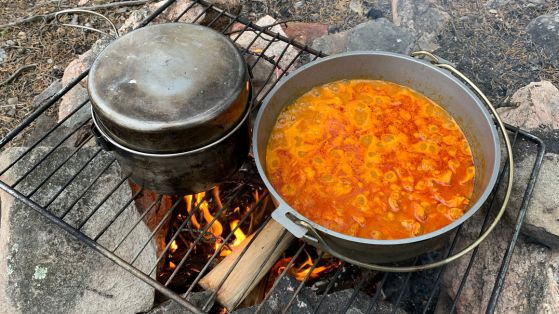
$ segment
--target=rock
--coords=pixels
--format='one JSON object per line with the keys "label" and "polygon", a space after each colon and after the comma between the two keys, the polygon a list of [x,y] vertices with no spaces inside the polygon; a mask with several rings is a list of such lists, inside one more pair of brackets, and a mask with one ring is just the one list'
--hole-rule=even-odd
{"label": "rock", "polygon": [[316,50],[320,51],[328,55],[344,52],[346,51],[346,48],[350,31],[346,31],[340,32],[318,38],[313,41],[312,47]]}
{"label": "rock", "polygon": [[328,34],[328,26],[324,24],[316,23],[290,22],[286,22],[288,23],[282,24],[282,30],[286,33],[288,37],[294,39],[294,40],[307,45],[311,45],[315,39],[324,36]]}
{"label": "rock", "polygon": [[62,85],[61,80],[56,80],[53,82],[42,92],[39,95],[35,96],[32,102],[33,107],[36,108],[38,107],[49,99],[62,89]]}
{"label": "rock", "polygon": [[[92,48],[72,61],[70,63],[65,70],[60,83],[65,86],[85,71],[90,68],[98,54],[111,42],[111,37],[103,36],[92,45]],[[67,116],[81,104],[89,98],[86,86],[86,79],[83,79],[80,83],[76,85],[63,96],[58,108],[58,121],[60,121]],[[84,106],[69,119],[64,122],[64,125],[69,128],[73,128],[81,124],[90,118],[90,103]]]}
{"label": "rock", "polygon": [[[545,155],[541,170],[532,195],[526,215],[522,231],[526,234],[544,244],[555,249],[559,248],[559,196],[557,193],[557,176],[559,173],[559,155],[550,153]],[[534,158],[523,157],[525,158],[517,158],[515,170],[515,182],[510,201],[509,210],[508,214],[513,220],[517,216],[523,196],[523,192],[526,188],[526,182],[531,174]]]}
{"label": "rock", "polygon": [[[229,17],[221,15],[218,19],[219,11],[215,10],[208,10],[202,20],[201,24],[206,25],[220,32],[224,32],[225,28],[231,21]],[[228,12],[234,15],[237,15],[241,13],[242,6],[240,0],[211,0],[207,2],[209,2],[218,8],[223,9]]]}
{"label": "rock", "polygon": [[[171,299],[160,304],[145,314],[186,314],[191,312],[180,305]],[[187,296],[186,300],[199,308],[202,308],[210,297],[212,293],[205,291],[200,292],[194,292]],[[210,309],[211,307],[213,303],[210,303]]]}
{"label": "rock", "polygon": [[550,131],[554,129],[559,129],[559,91],[550,81],[541,81],[539,82],[533,82],[515,92],[511,98],[512,107],[497,108],[497,110],[503,120],[508,123],[515,126],[532,131],[537,130]]}
{"label": "rock", "polygon": [[297,9],[301,8],[305,3],[305,1],[303,0],[299,0],[301,1],[296,1],[293,5],[294,8]]}
{"label": "rock", "polygon": [[[0,313],[134,313],[150,310],[154,299],[154,289],[77,240],[39,214],[2,191],[0,195],[1,204],[0,249]],[[53,170],[59,169],[31,198],[43,207],[97,149],[83,149],[61,168],[58,163],[71,153],[71,149],[61,148],[51,155],[24,180],[16,188],[23,193],[28,193]],[[75,226],[120,180],[120,171],[115,163],[100,179],[101,184],[94,185],[74,207],[64,221]],[[110,154],[102,153],[94,162],[68,186],[47,209],[56,215],[60,215],[86,187],[92,177],[109,162]],[[130,191],[125,184],[91,217],[82,230],[90,237],[95,236],[125,203],[130,196]],[[97,242],[111,250],[140,217],[132,204],[128,206]],[[141,222],[115,252],[128,262],[149,238],[151,232]],[[3,181],[10,184],[50,149],[45,147],[37,147],[1,177]],[[144,272],[155,263],[155,252],[153,243],[149,243],[134,265]],[[0,159],[2,169],[12,160],[23,152],[24,148],[11,148],[4,151]]]}
{"label": "rock", "polygon": [[[143,20],[168,1],[164,0],[158,2],[152,3],[139,9],[132,11],[128,17],[119,29],[119,33],[122,35],[127,33],[138,27]],[[192,4],[192,2],[188,0],[177,0],[167,8],[152,21],[152,24],[171,22],[178,18],[182,12]],[[196,23],[200,23],[204,19],[205,15],[203,13],[203,7],[197,4],[189,9],[189,11],[178,19],[178,22],[185,23],[193,23],[198,16],[202,14]]]}
{"label": "rock", "polygon": [[[150,211],[144,216],[143,220],[147,227],[152,231],[158,228],[158,230],[154,237],[154,241],[156,245],[156,252],[157,256],[160,256],[167,244],[165,240],[168,232],[171,221],[168,221],[159,227],[157,227],[173,204],[172,198],[166,195],[161,197],[161,200],[157,201],[160,195],[161,194],[144,189],[135,199],[134,202],[139,213],[143,215],[146,211]],[[131,181],[129,182],[130,188],[135,195],[142,188]],[[161,259],[160,264],[164,263],[166,259]],[[152,204],[156,204],[154,209],[152,208]]]}
{"label": "rock", "polygon": [[[370,306],[371,298],[363,292],[359,291],[356,297],[347,310],[344,312],[354,291],[353,289],[347,289],[328,294],[322,302],[317,313],[325,314],[332,313],[339,313],[362,314],[367,313],[368,307]],[[283,313],[284,307],[291,299],[295,290],[296,290],[300,283],[288,275],[281,278],[273,292],[263,305],[262,313]],[[315,309],[322,296],[318,296],[308,287],[303,287],[286,313],[300,314],[315,313]],[[390,303],[379,301],[377,304],[375,313],[390,313],[405,314],[406,312],[400,309],[395,309]],[[253,313],[258,306],[252,306],[247,308],[237,309],[231,314],[246,314]]]}
{"label": "rock", "polygon": [[12,40],[7,40],[6,43],[7,46],[12,46],[16,45],[16,42]]}
{"label": "rock", "polygon": [[544,5],[544,4],[549,2],[549,0],[488,0],[485,4],[486,7],[493,9],[495,9],[514,4],[518,5],[519,4],[520,4],[527,7],[539,6]]}
{"label": "rock", "polygon": [[264,96],[271,88],[277,78],[275,74],[275,67],[272,63],[262,59],[258,60],[258,57],[250,54],[245,54],[244,56],[245,60],[250,67],[252,67],[252,73],[253,77],[251,81],[253,89],[253,101],[260,101]]}
{"label": "rock", "polygon": [[26,33],[22,31],[20,31],[19,33],[18,31],[17,37],[20,39],[26,39]]}
{"label": "rock", "polygon": [[363,0],[350,0],[349,5],[349,9],[354,12],[361,16],[364,12],[363,5]]}
{"label": "rock", "polygon": [[4,62],[6,60],[7,56],[6,51],[2,48],[0,48],[0,64]]}
{"label": "rock", "polygon": [[9,106],[10,105],[16,105],[18,102],[18,98],[16,97],[11,97],[13,98],[8,98],[7,102]]}
{"label": "rock", "polygon": [[[297,57],[297,49],[287,43],[280,41],[275,41],[268,45],[273,39],[270,35],[261,34],[257,38],[257,33],[252,31],[246,31],[239,36],[235,43],[242,48],[246,48],[256,53],[260,53],[265,49],[266,49],[263,53],[270,58],[277,61],[281,55],[281,60],[279,60],[279,67],[278,71],[282,71],[287,70],[287,72],[294,70],[297,65],[292,65],[288,70],[288,67],[293,60]],[[276,21],[273,17],[266,15],[257,21],[255,25],[262,26],[268,26],[276,23]],[[281,35],[288,37],[280,25],[275,25],[268,29],[272,32],[278,33]],[[232,34],[231,37],[233,39],[237,38],[238,34]]]}
{"label": "rock", "polygon": [[[510,264],[502,291],[500,295],[495,313],[556,313],[559,309],[556,304],[559,297],[559,288],[557,278],[557,258],[550,249],[537,243],[526,241],[522,235],[518,240]],[[509,225],[503,220],[493,231],[485,241],[481,243],[475,260],[471,268],[468,279],[457,302],[457,313],[481,313],[485,311],[493,289],[496,277],[502,262],[512,231]],[[452,299],[456,296],[462,277],[468,265],[470,255],[467,255],[447,265],[447,269],[443,273],[443,289]],[[472,242],[478,236],[483,217],[478,213],[465,223],[456,246],[460,248]],[[545,308],[555,308],[550,312],[546,312]]]}
{"label": "rock", "polygon": [[396,25],[406,27],[415,31],[417,38],[417,43],[420,49],[425,50],[433,51],[439,48],[437,37],[443,31],[450,19],[450,15],[437,5],[435,1],[427,0],[410,1],[402,0],[398,0],[397,7],[397,18],[393,19]]}
{"label": "rock", "polygon": [[347,44],[346,51],[360,51],[365,50],[384,51],[388,51],[406,54],[409,54],[415,46],[415,37],[412,31],[409,29],[398,27],[393,24],[386,19],[383,18],[367,22],[360,24],[353,29],[349,35]]}
{"label": "rock", "polygon": [[377,19],[383,17],[384,15],[383,11],[378,9],[372,8],[367,12],[367,17],[371,19]]}
{"label": "rock", "polygon": [[536,18],[529,23],[527,27],[527,32],[530,34],[532,42],[537,46],[542,49],[551,63],[559,68],[559,11],[555,11],[554,13],[543,15]]}

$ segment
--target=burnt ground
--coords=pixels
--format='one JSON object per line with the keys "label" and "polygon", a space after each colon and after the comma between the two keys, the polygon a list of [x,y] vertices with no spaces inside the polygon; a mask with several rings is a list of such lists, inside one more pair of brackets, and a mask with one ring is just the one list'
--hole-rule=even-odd
{"label": "burnt ground", "polygon": [[[71,27],[61,26],[52,18],[39,18],[33,22],[21,24],[14,27],[0,27],[0,47],[5,53],[4,62],[0,62],[0,85],[22,66],[36,64],[24,71],[9,83],[0,86],[0,138],[13,128],[26,116],[35,109],[32,104],[33,98],[44,90],[53,82],[61,78],[67,65],[79,55],[89,50],[92,44],[99,38],[100,34]],[[37,16],[65,9],[77,7],[78,0],[64,1],[42,0],[0,0],[0,26],[31,16]],[[109,26],[98,18],[93,18],[83,15],[61,16],[61,21],[68,22],[75,22],[83,25],[89,23],[92,27],[107,31]],[[122,23],[134,7],[124,7],[113,9],[96,11],[107,16],[113,21]],[[93,5],[110,2],[108,1],[91,1],[87,5]],[[11,98],[18,98],[14,104],[7,102]]]}
{"label": "burnt ground", "polygon": [[[526,32],[526,25],[537,16],[559,10],[559,3],[555,1],[544,1],[538,6],[526,6],[527,0],[511,1],[493,11],[483,4],[487,1],[455,0],[439,0],[442,8],[452,16],[451,22],[439,36],[440,48],[436,53],[455,64],[478,84],[498,106],[506,104],[508,98],[519,88],[533,81],[545,79],[559,86],[559,70],[548,63],[548,57],[532,44]],[[66,65],[77,56],[87,50],[98,37],[98,33],[60,26],[53,19],[39,20],[11,27],[0,27],[0,47],[6,52],[6,58],[0,65],[0,83],[23,65],[37,64],[14,79],[11,83],[0,86],[0,137],[2,137],[34,109],[32,105],[33,98],[61,76]],[[331,32],[348,29],[371,18],[385,17],[391,20],[391,0],[362,0],[363,13],[359,14],[349,9],[350,0],[241,0],[243,5],[242,14],[253,21],[268,13],[280,21],[317,22],[327,24]],[[78,0],[65,1],[47,0],[0,0],[0,24],[5,24],[24,17],[51,12],[66,8],[76,7]],[[122,7],[97,11],[107,16],[119,26],[135,7]],[[80,24],[91,23],[93,27],[108,30],[107,25],[97,19],[76,15],[68,17],[67,21],[74,20]],[[90,0],[88,6],[112,1]],[[16,97],[15,107],[7,102]]]}

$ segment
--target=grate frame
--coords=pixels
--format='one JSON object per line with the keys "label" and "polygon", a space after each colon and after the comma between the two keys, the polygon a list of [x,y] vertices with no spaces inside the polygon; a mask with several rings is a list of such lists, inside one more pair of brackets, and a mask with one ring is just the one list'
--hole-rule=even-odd
{"label": "grate frame", "polygon": [[[148,212],[160,202],[163,195],[159,195],[138,220],[114,248],[108,248],[98,243],[99,238],[107,231],[124,210],[142,193],[143,189],[136,191],[108,222],[98,235],[90,238],[80,230],[97,211],[127,180],[129,176],[125,174],[117,185],[95,206],[93,211],[75,227],[64,220],[74,206],[99,179],[115,162],[114,158],[110,159],[81,194],[59,216],[48,208],[74,180],[80,180],[79,176],[83,170],[93,163],[102,151],[99,147],[78,169],[68,182],[44,204],[40,204],[32,199],[33,195],[56,174],[56,170],[39,180],[37,186],[29,193],[24,193],[17,185],[32,173],[58,149],[74,135],[87,126],[89,119],[63,134],[53,147],[37,161],[19,178],[12,185],[0,180],[0,188],[38,213],[94,250],[156,289],[165,296],[176,301],[185,308],[195,313],[203,313],[210,310],[209,306],[216,296],[215,292],[210,296],[203,307],[199,308],[187,301],[186,297],[193,291],[204,273],[209,270],[211,263],[232,238],[234,231],[238,228],[257,211],[262,210],[269,196],[266,192],[242,218],[238,226],[229,233],[185,293],[179,294],[167,287],[184,264],[190,253],[186,254],[165,284],[159,283],[151,277],[157,265],[169,250],[171,242],[177,238],[182,230],[190,225],[191,217],[200,210],[200,206],[196,206],[172,235],[167,245],[149,272],[140,270],[132,265],[143,251],[138,252],[132,260],[126,260],[115,252]],[[283,78],[295,63],[305,63],[327,55],[271,31],[266,27],[258,26],[240,16],[231,14],[203,0],[196,0],[179,15],[178,20],[195,6],[202,6],[203,10],[194,20],[199,20],[205,14],[211,13],[216,16],[206,24],[210,26],[225,17],[229,22],[221,31],[226,34],[234,23],[240,23],[242,27],[237,36],[232,38],[234,42],[243,34],[251,32],[256,35],[250,44],[242,50],[243,54],[253,55],[256,59],[249,67],[252,71],[259,62],[269,62],[276,68],[290,47],[296,49],[297,54],[277,76],[271,70],[265,82],[273,86],[260,91],[263,100],[276,82]],[[491,296],[486,309],[487,314],[494,312],[503,287],[512,256],[545,153],[545,146],[541,139],[523,130],[507,125],[507,129],[512,138],[513,149],[520,140],[534,144],[529,153],[535,156],[531,174],[527,183],[522,202],[493,287]],[[61,98],[88,75],[89,69],[81,74],[40,106],[0,141],[0,153],[33,127],[33,123],[49,109],[56,105]],[[45,133],[5,169],[0,169],[0,176],[17,164],[23,162],[25,155],[35,150],[48,138],[56,133],[61,126],[87,104],[86,100],[52,128]],[[421,313],[430,313],[440,289],[439,288],[446,265],[433,271],[433,288]],[[383,287],[392,280],[398,279],[400,274],[383,273],[378,283],[367,313],[373,313],[377,308]],[[491,214],[499,208],[498,191],[503,175],[507,171],[503,171],[486,211],[480,233],[484,230],[490,220]],[[301,243],[293,258],[277,278],[264,300],[268,299],[281,279],[286,276],[308,245]],[[406,298],[406,294],[410,287],[411,278],[417,274],[408,273],[403,275],[403,282],[394,302],[394,313]],[[343,262],[328,280],[328,284],[321,296],[313,312],[319,313],[324,300],[335,284],[342,268],[348,264]],[[470,270],[476,259],[478,247],[470,255],[467,269],[461,280],[460,286],[450,312],[454,312],[463,288],[467,282]],[[173,203],[167,214],[163,217],[143,247],[145,248],[159,229],[168,221],[172,221],[173,212],[181,202],[180,199]],[[287,44],[276,60],[264,54],[273,41]],[[146,26],[173,4],[176,0],[169,0],[144,20],[138,27]],[[92,143],[94,139],[90,134],[64,159],[58,168],[62,168],[68,162],[88,143]],[[222,209],[215,214],[215,218],[205,226],[196,241],[200,241],[221,214],[231,209],[227,200]],[[310,271],[297,288],[284,308],[284,312],[288,312],[298,294],[309,281]],[[360,289],[369,283],[364,280],[357,283],[357,287],[345,306],[344,313],[355,300]],[[461,226],[456,231],[444,254],[450,255],[454,250],[461,231]],[[258,53],[248,50],[259,39],[267,40],[268,44]],[[309,271],[315,270],[324,256],[320,252]],[[238,185],[238,193],[250,187],[248,183]],[[256,310],[257,313],[264,311],[264,302]],[[259,234],[266,221],[254,233]],[[411,263],[420,263],[420,259],[416,258]],[[192,245],[189,252],[196,246]],[[258,108],[258,102],[253,111]]]}

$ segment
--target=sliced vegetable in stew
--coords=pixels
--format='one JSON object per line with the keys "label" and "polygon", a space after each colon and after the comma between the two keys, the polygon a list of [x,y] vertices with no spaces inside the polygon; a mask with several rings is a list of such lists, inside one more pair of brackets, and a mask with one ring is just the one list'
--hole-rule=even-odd
{"label": "sliced vegetable in stew", "polygon": [[342,80],[314,88],[283,109],[271,133],[266,152],[266,172],[273,186],[287,203],[307,218],[329,229],[357,237],[379,239],[398,239],[416,236],[439,229],[462,216],[467,209],[473,190],[475,171],[472,155],[468,142],[455,120],[443,109],[428,98],[409,88],[385,81],[373,80]]}

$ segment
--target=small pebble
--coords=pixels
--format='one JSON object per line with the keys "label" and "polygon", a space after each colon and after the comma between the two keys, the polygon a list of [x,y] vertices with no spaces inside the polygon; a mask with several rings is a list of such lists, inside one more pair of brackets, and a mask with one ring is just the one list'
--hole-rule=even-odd
{"label": "small pebble", "polygon": [[367,17],[371,19],[377,19],[383,17],[383,12],[380,10],[373,8],[369,10],[367,14]]}
{"label": "small pebble", "polygon": [[22,31],[18,33],[17,36],[17,37],[21,39],[25,39],[26,37],[26,33]]}
{"label": "small pebble", "polygon": [[92,24],[88,22],[87,24],[86,22],[84,26],[88,27],[92,27]]}
{"label": "small pebble", "polygon": [[495,9],[491,9],[490,8],[489,13],[493,14],[497,14],[497,10]]}
{"label": "small pebble", "polygon": [[6,45],[10,46],[14,46],[16,44],[15,41],[11,40],[7,40],[6,43]]}
{"label": "small pebble", "polygon": [[339,32],[340,28],[340,27],[332,25],[328,26],[328,33],[331,34]]}
{"label": "small pebble", "polygon": [[53,63],[53,59],[49,59],[51,58],[47,59],[47,63],[50,64],[51,64]]}
{"label": "small pebble", "polygon": [[14,117],[16,113],[16,109],[14,105],[13,107],[12,107],[7,111],[6,115],[10,117]]}
{"label": "small pebble", "polygon": [[17,51],[19,54],[22,54],[26,52],[27,51],[23,48],[18,48]]}
{"label": "small pebble", "polygon": [[302,0],[295,2],[293,5],[293,7],[297,9],[302,7],[303,6],[305,2],[304,0]]}
{"label": "small pebble", "polygon": [[11,97],[13,98],[8,98],[7,103],[8,101],[8,105],[14,105],[18,103],[18,98],[16,97]]}

